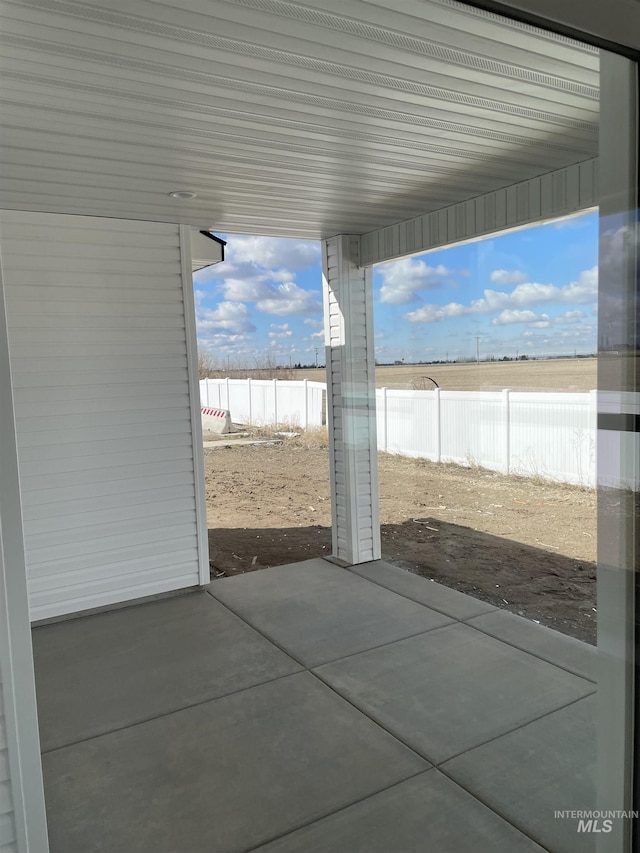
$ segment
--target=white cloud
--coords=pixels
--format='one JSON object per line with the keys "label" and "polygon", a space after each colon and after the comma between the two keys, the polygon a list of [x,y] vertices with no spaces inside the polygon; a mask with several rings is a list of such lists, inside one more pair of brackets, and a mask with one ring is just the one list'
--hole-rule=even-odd
{"label": "white cloud", "polygon": [[539,318],[532,310],[517,310],[504,309],[499,315],[499,316],[492,320],[492,325],[499,325],[519,323],[526,323],[535,321]]}
{"label": "white cloud", "polygon": [[318,329],[323,327],[323,320],[318,320],[310,318],[305,318],[303,321],[305,325],[311,326],[312,327]]}
{"label": "white cloud", "polygon": [[233,302],[223,301],[217,305],[216,309],[198,308],[198,328],[200,332],[236,334],[253,332],[256,328],[252,322],[250,314],[246,305]]}
{"label": "white cloud", "polygon": [[221,284],[220,289],[225,299],[232,301],[243,302],[252,302],[256,301],[269,292],[269,284],[265,275],[254,273],[241,278],[226,278]]}
{"label": "white cloud", "polygon": [[[427,305],[406,314],[403,317],[411,322],[431,322],[453,317],[521,310],[526,310],[535,305],[548,304],[582,304],[595,303],[597,296],[597,281],[598,275],[597,266],[581,273],[577,281],[561,287],[552,284],[522,283],[508,293],[486,289],[482,297],[466,305],[451,303],[445,306]],[[511,319],[502,322],[524,322]]]}
{"label": "white cloud", "polygon": [[292,280],[281,276],[280,281],[274,280],[272,275],[268,273],[260,273],[254,270],[242,278],[227,278],[219,285],[224,299],[236,302],[255,302],[257,310],[279,316],[320,313],[322,309],[321,303],[313,293],[302,288]]}
{"label": "white cloud", "polygon": [[584,312],[580,310],[572,310],[565,313],[554,318],[554,322],[558,324],[560,323],[565,324],[572,324],[579,323],[582,318],[583,320],[586,316]]}
{"label": "white cloud", "polygon": [[441,287],[449,282],[455,271],[440,264],[435,267],[428,266],[424,261],[408,258],[381,266],[379,270],[382,278],[382,285],[380,291],[380,301],[389,304],[408,304],[415,301],[420,291],[429,290]]}
{"label": "white cloud", "polygon": [[320,243],[315,241],[308,241],[295,239],[237,235],[228,237],[228,243],[226,249],[226,254],[228,261],[234,264],[255,264],[264,268],[280,268],[307,269],[320,261]]}
{"label": "white cloud", "polygon": [[525,273],[518,271],[508,271],[503,269],[493,270],[490,276],[490,280],[496,284],[504,286],[517,285],[527,281],[527,277]]}
{"label": "white cloud", "polygon": [[426,305],[404,315],[404,318],[412,322],[430,322],[442,320],[449,317],[462,316],[473,313],[469,308],[459,303],[450,303],[444,306],[438,306],[431,304]]}
{"label": "white cloud", "polygon": [[322,310],[320,302],[316,300],[312,293],[292,283],[283,283],[275,287],[271,287],[268,294],[256,301],[256,308],[261,311],[280,316],[284,316],[308,313],[318,313]]}
{"label": "white cloud", "polygon": [[[285,316],[297,314],[319,314],[323,308],[318,297],[320,292],[320,275],[318,274],[318,293],[306,290],[297,284],[294,270],[309,268],[320,261],[320,244],[312,241],[246,236],[229,236],[225,262],[198,273],[195,279],[198,289],[197,299],[212,298],[214,292],[225,301],[254,303],[257,310],[278,316]],[[209,284],[208,292],[202,288]]]}
{"label": "white cloud", "polygon": [[268,332],[268,337],[274,339],[283,339],[287,338],[292,337],[293,331],[289,328],[289,324],[287,323],[279,325],[272,322],[269,327],[274,331]]}

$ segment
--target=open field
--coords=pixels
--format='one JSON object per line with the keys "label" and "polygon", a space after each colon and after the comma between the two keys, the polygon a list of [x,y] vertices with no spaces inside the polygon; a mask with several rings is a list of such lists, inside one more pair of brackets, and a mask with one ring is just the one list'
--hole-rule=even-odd
{"label": "open field", "polygon": [[[434,387],[429,381],[421,381],[423,377],[432,377],[443,390],[494,391],[508,388],[514,391],[588,391],[596,388],[596,358],[568,358],[562,359],[517,361],[509,362],[481,362],[477,364],[442,364],[377,366],[376,371],[376,386],[394,389],[408,389],[416,382],[423,388],[428,390]],[[293,370],[289,378],[298,380],[306,378],[324,382],[326,378],[324,368],[304,370]]]}
{"label": "open field", "polygon": [[[485,470],[432,463],[425,460],[379,454],[381,526],[384,558],[409,570],[589,642],[595,642],[596,492],[561,484],[504,476]],[[212,574],[234,574],[331,554],[331,516],[326,432],[319,432],[275,444],[205,448],[207,507]]]}

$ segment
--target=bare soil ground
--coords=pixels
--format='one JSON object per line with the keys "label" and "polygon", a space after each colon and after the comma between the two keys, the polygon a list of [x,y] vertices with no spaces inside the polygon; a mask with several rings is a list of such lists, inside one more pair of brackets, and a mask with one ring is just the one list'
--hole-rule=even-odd
{"label": "bare soil ground", "polygon": [[[382,453],[379,459],[383,558],[414,572],[584,640],[595,643],[596,496],[594,491],[524,478],[508,477],[481,469],[438,464]],[[326,437],[311,435],[274,444],[205,448],[207,499],[212,574],[236,574],[331,553],[331,515]]]}

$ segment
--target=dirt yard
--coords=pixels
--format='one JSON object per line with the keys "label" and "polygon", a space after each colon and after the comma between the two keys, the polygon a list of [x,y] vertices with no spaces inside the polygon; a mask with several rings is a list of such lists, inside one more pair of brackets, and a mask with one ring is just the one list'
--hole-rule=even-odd
{"label": "dirt yard", "polygon": [[[380,497],[383,558],[402,567],[589,642],[595,642],[596,493],[575,487],[499,475],[480,469],[471,469],[382,454],[380,458]],[[328,451],[325,438],[287,439],[283,443],[205,448],[205,459],[211,566],[213,575],[231,575],[331,553]]]}

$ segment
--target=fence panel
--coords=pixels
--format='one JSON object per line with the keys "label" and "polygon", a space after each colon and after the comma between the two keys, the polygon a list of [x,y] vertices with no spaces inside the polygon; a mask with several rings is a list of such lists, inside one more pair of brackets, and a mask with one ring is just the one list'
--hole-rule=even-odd
{"label": "fence panel", "polygon": [[513,392],[510,396],[510,468],[513,473],[531,476],[539,476],[582,485],[595,485],[596,434],[592,416],[593,400],[589,393],[556,393],[552,392],[536,393]]}
{"label": "fence panel", "polygon": [[377,389],[378,449],[392,453],[396,453],[439,461],[439,392]]}
{"label": "fence panel", "polygon": [[441,396],[441,460],[467,464],[479,465],[494,470],[507,472],[507,458],[505,454],[505,444],[507,417],[504,395],[500,392],[450,392],[442,391]]}
{"label": "fence panel", "polygon": [[[594,487],[596,475],[596,392],[475,392],[390,390],[376,389],[378,450],[439,461],[450,461],[465,465],[472,464],[507,473],[542,477]],[[233,422],[258,425],[319,426],[326,422],[326,384],[317,382],[249,379],[207,379],[200,382],[202,405],[230,409]]]}
{"label": "fence panel", "polygon": [[248,379],[226,379],[204,379],[200,381],[201,404],[204,406],[228,409],[235,423],[265,426],[278,424],[293,427],[322,426],[325,420],[326,407],[325,402],[326,384],[306,380],[290,382],[278,380]]}

